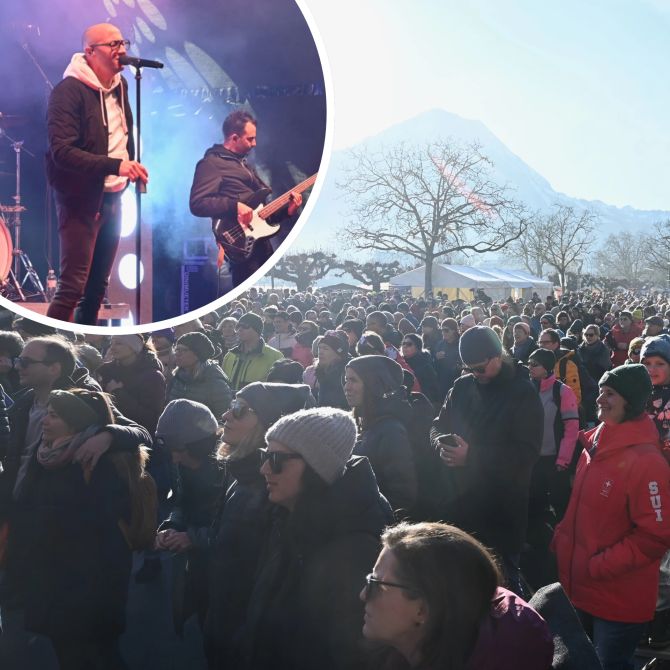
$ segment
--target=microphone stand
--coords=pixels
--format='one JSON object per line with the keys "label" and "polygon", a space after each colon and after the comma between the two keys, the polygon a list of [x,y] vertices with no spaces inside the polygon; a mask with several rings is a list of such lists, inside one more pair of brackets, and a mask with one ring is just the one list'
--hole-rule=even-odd
{"label": "microphone stand", "polygon": [[[138,178],[135,185],[136,213],[135,240],[136,270],[135,275],[136,279],[135,308],[135,325],[140,325],[141,291],[141,255],[142,251],[141,246],[142,241],[141,220],[141,198],[142,194],[146,193],[146,183]],[[139,164],[141,161],[141,81],[142,77],[140,65],[133,65],[135,69],[136,93],[136,114],[135,119],[137,131],[136,136],[135,159]]]}

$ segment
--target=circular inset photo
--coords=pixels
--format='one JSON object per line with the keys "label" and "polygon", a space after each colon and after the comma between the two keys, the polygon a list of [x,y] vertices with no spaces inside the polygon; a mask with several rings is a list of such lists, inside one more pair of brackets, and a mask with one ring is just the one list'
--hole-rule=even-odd
{"label": "circular inset photo", "polygon": [[330,132],[327,114],[329,82],[311,22],[295,0],[193,0],[186,4],[159,0],[93,0],[86,2],[33,0],[9,3],[0,31],[6,51],[0,70],[3,92],[0,108],[0,305],[61,328],[98,327],[139,331],[153,324],[178,322],[213,303],[221,304],[243,290],[251,277],[267,271],[296,233],[320,184]]}

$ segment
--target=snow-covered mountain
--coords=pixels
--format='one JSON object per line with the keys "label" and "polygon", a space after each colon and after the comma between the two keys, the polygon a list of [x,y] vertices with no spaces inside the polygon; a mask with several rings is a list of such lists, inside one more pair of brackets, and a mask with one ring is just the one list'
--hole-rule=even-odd
{"label": "snow-covered mountain", "polygon": [[[670,212],[637,210],[631,207],[618,207],[601,202],[580,199],[555,191],[547,180],[512,152],[479,121],[465,119],[444,110],[432,110],[394,126],[356,145],[355,149],[374,152],[385,147],[391,147],[401,143],[425,145],[427,140],[450,139],[465,144],[476,141],[482,146],[482,151],[494,164],[493,173],[498,183],[507,185],[516,192],[516,198],[525,203],[530,210],[548,211],[556,203],[572,206],[579,210],[589,207],[599,218],[597,237],[601,240],[611,233],[626,230],[641,231],[649,228],[655,223],[670,218]],[[338,232],[346,223],[346,195],[335,186],[344,177],[343,166],[350,161],[347,151],[333,152],[325,182],[314,210],[292,248],[301,250],[322,248],[340,252],[343,244],[338,239]],[[365,252],[367,258],[371,252]]]}

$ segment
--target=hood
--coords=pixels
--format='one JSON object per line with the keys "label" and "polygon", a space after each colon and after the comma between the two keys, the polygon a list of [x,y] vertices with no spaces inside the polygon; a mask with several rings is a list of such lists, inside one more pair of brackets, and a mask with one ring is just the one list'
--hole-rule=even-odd
{"label": "hood", "polygon": [[644,414],[637,418],[612,426],[605,424],[601,424],[597,427],[584,433],[584,437],[590,448],[597,438],[598,446],[595,457],[609,454],[616,451],[636,445],[649,444],[659,447],[659,435],[653,420],[648,415]]}
{"label": "hood", "polygon": [[[88,64],[83,53],[75,53],[65,71],[63,77],[72,77],[99,93],[99,97],[102,117],[104,126],[107,127],[107,116],[104,95],[108,94],[121,85],[121,77],[120,73],[115,74],[109,87],[104,87],[99,80],[95,73]],[[123,125],[124,132],[128,132],[126,124],[125,103],[124,86],[120,87],[120,102],[122,113],[121,117]]]}
{"label": "hood", "polygon": [[121,77],[120,72],[114,75],[111,85],[107,88],[102,85],[97,76],[88,64],[83,53],[75,53],[73,56],[64,73],[63,78],[69,77],[73,77],[85,84],[94,90],[109,93],[121,84]]}

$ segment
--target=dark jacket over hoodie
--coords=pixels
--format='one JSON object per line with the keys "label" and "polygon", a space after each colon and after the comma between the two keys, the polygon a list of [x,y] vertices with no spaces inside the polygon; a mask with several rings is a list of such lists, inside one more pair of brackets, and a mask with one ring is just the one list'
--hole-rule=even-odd
{"label": "dark jacket over hoodie", "polygon": [[[105,105],[101,91],[73,76],[67,76],[53,88],[49,101],[47,115],[48,150],[46,156],[47,178],[59,197],[66,202],[76,202],[78,206],[84,207],[86,214],[93,215],[99,210],[104,187],[104,180],[107,175],[118,175],[121,159],[108,157],[108,133]],[[127,81],[119,75],[119,84],[113,84],[113,94],[117,97],[124,113],[126,125],[129,130],[127,146],[130,160],[134,159],[134,146],[132,134],[133,122],[131,108],[128,102]],[[68,71],[76,64],[76,54]]]}
{"label": "dark jacket over hoodie", "polygon": [[504,358],[501,372],[488,384],[478,384],[473,374],[462,376],[455,383],[433,425],[431,437],[435,449],[441,448],[437,438],[440,434],[459,434],[469,445],[466,466],[451,468],[443,465],[444,488],[443,519],[475,534],[485,545],[505,554],[520,553],[524,541],[527,523],[529,490],[532,468],[540,453],[543,431],[543,407],[523,365]]}
{"label": "dark jacket over hoodie", "polygon": [[363,665],[362,637],[363,605],[358,596],[363,584],[377,557],[380,546],[379,539],[383,528],[393,519],[387,503],[379,494],[368,459],[351,458],[344,475],[315,499],[308,501],[300,514],[297,506],[290,516],[280,508],[268,542],[248,610],[247,667],[257,670],[355,670]]}

